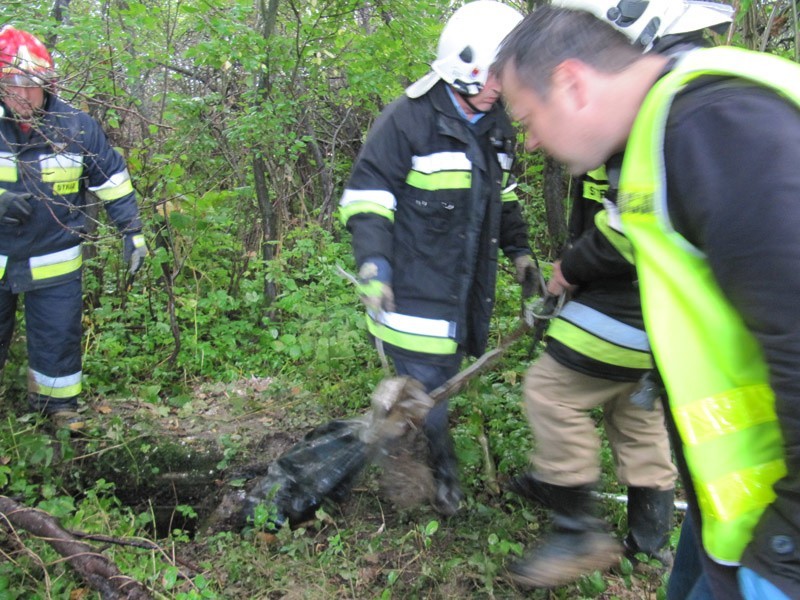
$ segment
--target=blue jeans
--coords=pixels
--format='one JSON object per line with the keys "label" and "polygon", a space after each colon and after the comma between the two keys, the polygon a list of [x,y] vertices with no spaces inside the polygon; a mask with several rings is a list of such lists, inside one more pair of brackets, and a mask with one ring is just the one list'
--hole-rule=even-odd
{"label": "blue jeans", "polygon": [[713,600],[713,596],[706,577],[703,572],[702,564],[693,521],[689,513],[687,513],[682,525],[680,536],[667,588],[667,600]]}
{"label": "blue jeans", "polygon": [[[673,568],[670,575],[667,591],[667,600],[713,600],[714,598],[706,576],[703,572],[699,549],[693,521],[688,513],[683,523]],[[790,600],[787,596],[770,582],[747,567],[740,567],[736,573],[740,593],[745,600]]]}
{"label": "blue jeans", "polygon": [[740,567],[737,574],[740,590],[746,600],[790,600],[786,595],[770,582],[750,569],[745,567]]}

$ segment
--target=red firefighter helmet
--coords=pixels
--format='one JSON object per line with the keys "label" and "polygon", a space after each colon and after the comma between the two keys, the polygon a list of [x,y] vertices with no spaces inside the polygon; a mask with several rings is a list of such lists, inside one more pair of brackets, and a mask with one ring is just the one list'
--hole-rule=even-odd
{"label": "red firefighter helmet", "polygon": [[43,86],[51,83],[55,76],[54,63],[48,51],[41,41],[31,34],[6,24],[0,31],[0,83],[8,85],[24,87],[32,87]]}

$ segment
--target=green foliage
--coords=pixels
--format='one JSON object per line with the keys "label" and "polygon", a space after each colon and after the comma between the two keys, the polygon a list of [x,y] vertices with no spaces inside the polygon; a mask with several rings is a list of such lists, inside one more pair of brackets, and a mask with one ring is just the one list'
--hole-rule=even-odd
{"label": "green foliage", "polygon": [[[425,0],[278,2],[274,29],[267,32],[261,4],[246,0],[163,0],[101,4],[89,1],[58,3],[67,12],[57,21],[52,2],[12,1],[3,3],[3,17],[46,38],[58,65],[60,94],[96,117],[126,157],[140,201],[150,253],[145,267],[129,286],[116,233],[102,215],[85,266],[84,361],[86,403],[93,407],[111,398],[134,401],[156,416],[184,426],[203,418],[197,387],[209,382],[226,384],[251,379],[274,380],[255,408],[233,393],[226,400],[237,417],[281,400],[282,404],[263,428],[298,430],[328,418],[363,412],[383,371],[369,342],[357,293],[336,268],[354,269],[347,232],[333,222],[335,203],[364,138],[378,111],[426,72],[451,3]],[[65,431],[52,436],[38,417],[19,415],[26,390],[24,322],[19,322],[0,386],[9,409],[0,422],[0,491],[51,513],[67,527],[89,533],[126,538],[158,538],[159,549],[111,546],[104,551],[126,574],[147,584],[159,598],[281,597],[291,593],[313,597],[513,597],[515,592],[503,579],[503,569],[540,535],[546,515],[498,492],[497,481],[525,467],[532,442],[519,401],[521,378],[535,353],[522,341],[493,370],[452,400],[453,429],[468,501],[462,514],[441,523],[427,508],[402,515],[380,504],[369,478],[342,514],[329,507],[305,527],[272,531],[275,515],[262,506],[243,534],[224,533],[196,540],[187,526],[174,524],[161,533],[154,505],[123,503],[111,478],[122,471],[140,485],[184,458],[162,440],[139,439],[148,432],[116,415],[88,428],[80,457]],[[45,542],[20,534],[19,546],[28,550],[0,563],[0,598],[68,597],[83,585]],[[520,154],[517,172],[524,209],[540,259],[550,259],[542,196],[542,156]],[[519,294],[506,264],[502,264],[490,346],[512,330],[518,321]],[[641,579],[632,570],[615,579],[595,576],[552,593],[554,598],[601,597],[613,583],[641,592]],[[205,467],[215,474],[239,464],[251,449],[238,432],[216,433],[222,454]],[[76,476],[83,454],[94,457],[103,472],[89,486]],[[176,521],[196,519],[200,507],[181,503],[173,511]],[[624,507],[610,503],[605,507],[611,523],[624,528]],[[185,551],[201,557],[191,572],[171,559]],[[615,491],[608,450],[604,451],[604,491]]]}

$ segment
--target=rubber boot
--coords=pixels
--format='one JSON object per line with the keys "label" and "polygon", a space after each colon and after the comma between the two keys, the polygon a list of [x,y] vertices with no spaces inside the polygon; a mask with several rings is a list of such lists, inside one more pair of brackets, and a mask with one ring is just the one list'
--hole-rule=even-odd
{"label": "rubber boot", "polygon": [[628,487],[628,527],[629,531],[624,541],[625,554],[632,562],[636,562],[635,555],[641,553],[660,561],[664,567],[671,567],[673,559],[668,543],[673,522],[674,502],[674,489],[666,490],[658,490],[653,488],[637,487]]}
{"label": "rubber boot", "polygon": [[72,431],[77,431],[85,427],[85,421],[77,411],[78,407],[78,396],[74,396],[70,398],[60,399],[34,393],[28,393],[28,403],[31,410],[42,414],[48,417],[50,421],[56,429],[68,429]]}
{"label": "rubber boot", "polygon": [[548,534],[540,545],[528,552],[524,558],[509,567],[509,578],[522,588],[549,588],[565,585],[597,570],[605,570],[615,565],[622,555],[623,547],[608,531],[606,523],[597,517],[598,507],[597,502],[591,494],[594,486],[563,487],[538,481],[556,507],[552,532]]}
{"label": "rubber boot", "polygon": [[558,507],[553,496],[553,489],[557,486],[553,486],[540,481],[532,472],[525,472],[510,479],[506,487],[507,491],[511,492],[534,505],[553,510]]}
{"label": "rubber boot", "polygon": [[[456,513],[463,498],[463,494],[460,486],[458,472],[458,465],[452,438],[447,428],[446,416],[444,420],[436,412],[439,406],[429,413],[429,418],[423,427],[428,442],[429,454],[429,465],[433,475],[435,486],[434,496],[431,502],[434,509],[444,516],[451,516]],[[445,406],[444,414],[447,415]],[[434,418],[430,419],[432,413]]]}

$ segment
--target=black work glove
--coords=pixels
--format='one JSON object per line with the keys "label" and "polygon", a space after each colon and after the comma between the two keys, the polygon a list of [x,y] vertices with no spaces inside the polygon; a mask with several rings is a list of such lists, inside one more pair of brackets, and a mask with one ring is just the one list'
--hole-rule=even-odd
{"label": "black work glove", "polygon": [[7,225],[13,225],[17,226],[25,224],[29,219],[32,213],[32,208],[29,200],[33,197],[31,193],[18,193],[6,191],[0,194],[0,223]]}

